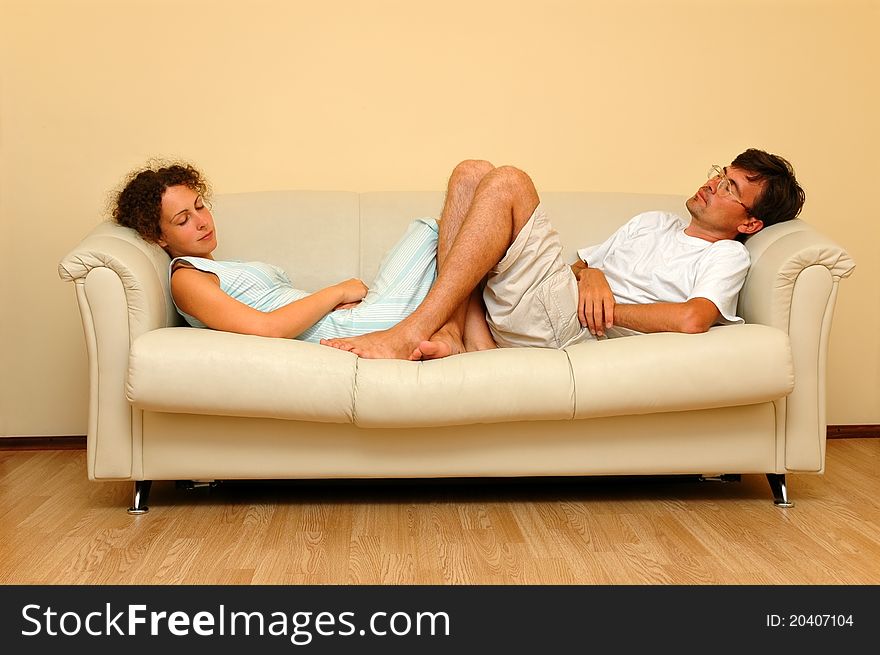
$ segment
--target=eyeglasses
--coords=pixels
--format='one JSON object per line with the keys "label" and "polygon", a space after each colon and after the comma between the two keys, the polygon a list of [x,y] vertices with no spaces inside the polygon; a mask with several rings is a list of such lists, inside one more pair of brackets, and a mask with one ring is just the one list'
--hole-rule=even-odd
{"label": "eyeglasses", "polygon": [[718,180],[713,193],[719,197],[730,197],[736,202],[743,206],[747,213],[751,216],[751,209],[742,202],[737,193],[735,188],[723,169],[717,165],[713,165],[709,170],[707,176],[709,181],[713,181]]}

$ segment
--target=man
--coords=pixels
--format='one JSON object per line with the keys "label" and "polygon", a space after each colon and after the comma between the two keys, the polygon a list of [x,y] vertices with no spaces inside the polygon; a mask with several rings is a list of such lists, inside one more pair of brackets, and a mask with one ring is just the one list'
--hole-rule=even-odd
{"label": "man", "polygon": [[788,161],[760,150],[748,149],[725,168],[712,167],[708,179],[686,203],[690,221],[662,212],[647,212],[632,219],[601,245],[579,250],[579,261],[570,267],[563,261],[561,244],[542,209],[535,186],[524,172],[512,167],[496,168],[484,161],[465,161],[458,165],[451,175],[440,223],[437,281],[416,311],[392,329],[355,338],[321,342],[368,358],[431,359],[466,351],[515,346],[564,347],[590,338],[650,332],[703,332],[715,324],[743,322],[735,316],[736,300],[749,266],[748,252],[739,241],[768,225],[797,217],[805,198]]}

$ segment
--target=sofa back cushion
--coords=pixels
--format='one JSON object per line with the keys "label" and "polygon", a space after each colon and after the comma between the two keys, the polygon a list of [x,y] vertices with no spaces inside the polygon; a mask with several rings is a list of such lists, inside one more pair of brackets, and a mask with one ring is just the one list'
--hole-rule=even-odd
{"label": "sofa back cushion", "polygon": [[[311,291],[350,277],[361,277],[369,284],[375,276],[382,256],[402,234],[407,224],[417,217],[440,217],[445,192],[435,191],[354,193],[326,191],[278,191],[217,195],[213,207],[220,245],[214,255],[219,259],[259,260],[280,266],[286,270],[297,287]],[[686,215],[683,196],[669,195],[575,192],[549,192],[540,195],[553,225],[560,233],[567,260],[574,261],[577,249],[603,240],[631,217],[643,211],[664,210]]]}
{"label": "sofa back cushion", "polygon": [[359,276],[359,201],[357,193],[328,191],[269,191],[219,195],[212,201],[219,246],[214,253],[215,258],[247,261],[258,260],[279,266],[287,272],[295,287],[312,291],[348,278]]}
{"label": "sofa back cushion", "polygon": [[541,194],[541,200],[554,227],[559,232],[567,261],[572,262],[576,260],[576,251],[580,248],[600,243],[610,236],[616,229],[638,214],[647,211],[656,210],[673,212],[687,219],[688,215],[685,205],[685,197],[676,195],[581,192],[550,192]]}
{"label": "sofa back cushion", "polygon": [[[665,210],[687,216],[684,197],[673,195],[576,192],[549,192],[541,194],[541,200],[547,210],[551,222],[560,234],[567,261],[575,262],[577,249],[603,241],[616,229],[638,213],[651,210]],[[366,282],[374,278],[383,254],[403,232],[405,227],[413,218],[426,216],[439,217],[444,202],[444,192],[375,192],[360,194],[362,239],[361,248],[361,271]]]}

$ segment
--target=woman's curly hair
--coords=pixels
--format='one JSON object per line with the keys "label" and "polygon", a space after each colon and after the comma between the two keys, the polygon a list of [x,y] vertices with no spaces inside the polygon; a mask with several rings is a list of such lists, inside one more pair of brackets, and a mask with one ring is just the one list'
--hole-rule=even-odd
{"label": "woman's curly hair", "polygon": [[200,194],[205,201],[209,200],[211,191],[209,183],[197,169],[189,163],[155,163],[133,172],[126,178],[122,190],[117,194],[111,213],[114,220],[120,225],[134,229],[145,239],[157,243],[161,235],[160,224],[162,196],[168,187],[183,185]]}

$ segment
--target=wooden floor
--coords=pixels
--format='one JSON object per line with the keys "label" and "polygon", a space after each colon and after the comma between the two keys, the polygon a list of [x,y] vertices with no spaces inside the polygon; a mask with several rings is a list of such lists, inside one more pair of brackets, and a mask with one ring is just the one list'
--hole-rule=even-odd
{"label": "wooden floor", "polygon": [[130,516],[125,511],[131,500],[132,483],[88,482],[83,451],[0,451],[0,584],[19,584],[767,584],[880,584],[880,439],[837,439],[829,441],[825,475],[788,475],[789,490],[797,505],[788,511],[774,507],[765,476],[749,475],[732,484],[675,479],[588,479],[508,481],[228,484],[212,489],[183,490],[168,482],[154,483],[148,515]]}

